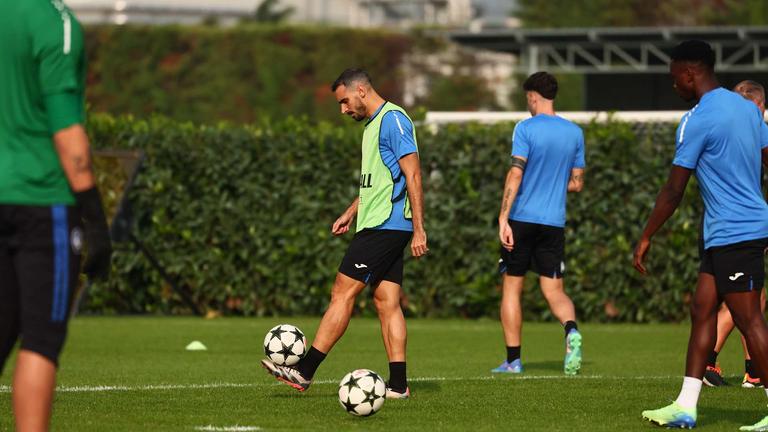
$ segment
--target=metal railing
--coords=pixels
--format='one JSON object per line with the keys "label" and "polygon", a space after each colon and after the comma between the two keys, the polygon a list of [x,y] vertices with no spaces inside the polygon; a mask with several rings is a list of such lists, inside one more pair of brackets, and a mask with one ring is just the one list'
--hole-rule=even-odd
{"label": "metal railing", "polygon": [[[594,120],[601,122],[611,119],[630,122],[648,123],[665,122],[678,122],[686,111],[619,111],[615,112],[593,111],[560,111],[556,114],[571,121],[582,123]],[[438,125],[456,123],[476,122],[483,123],[516,122],[531,117],[530,113],[526,111],[504,112],[439,112],[431,111],[426,114],[424,123],[430,125]]]}

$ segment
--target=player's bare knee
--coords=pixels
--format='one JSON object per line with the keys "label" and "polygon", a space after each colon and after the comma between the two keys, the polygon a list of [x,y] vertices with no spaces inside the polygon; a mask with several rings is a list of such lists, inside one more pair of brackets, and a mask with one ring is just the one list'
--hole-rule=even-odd
{"label": "player's bare knee", "polygon": [[704,321],[712,319],[716,319],[718,311],[720,310],[720,303],[714,298],[710,298],[709,296],[701,295],[694,295],[690,305],[690,313],[692,321]]}
{"label": "player's bare knee", "polygon": [[569,300],[568,296],[567,296],[562,288],[550,288],[552,289],[542,290],[542,293],[546,301],[551,304]]}
{"label": "player's bare knee", "polygon": [[385,316],[389,316],[398,312],[400,308],[399,301],[387,298],[374,298],[374,305],[380,317]]}
{"label": "player's bare knee", "polygon": [[697,324],[705,322],[712,318],[712,314],[708,313],[704,308],[698,307],[692,304],[690,308],[690,315],[692,323]]}
{"label": "player's bare knee", "polygon": [[356,293],[351,290],[338,290],[334,289],[331,294],[331,304],[342,305],[348,305],[353,304],[356,297]]}
{"label": "player's bare knee", "polygon": [[761,313],[749,313],[745,315],[741,315],[737,318],[734,314],[734,323],[743,335],[748,339],[753,335],[759,335],[764,333],[767,329],[765,321]]}
{"label": "player's bare knee", "polygon": [[502,302],[521,303],[522,293],[523,292],[515,290],[502,290]]}
{"label": "player's bare knee", "polygon": [[386,299],[383,299],[378,297],[374,297],[374,305],[378,313],[380,314],[385,310],[386,304]]}
{"label": "player's bare knee", "polygon": [[341,303],[353,302],[359,292],[356,283],[350,283],[348,279],[342,279],[338,276],[332,288],[331,295],[331,302],[343,302]]}

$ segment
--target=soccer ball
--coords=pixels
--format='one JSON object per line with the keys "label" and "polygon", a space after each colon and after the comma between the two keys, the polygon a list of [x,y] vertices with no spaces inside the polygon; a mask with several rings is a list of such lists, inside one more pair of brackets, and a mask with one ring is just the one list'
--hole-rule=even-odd
{"label": "soccer ball", "polygon": [[358,416],[371,416],[381,409],[385,401],[385,396],[386,388],[384,380],[376,373],[367,369],[358,369],[347,374],[343,377],[339,385],[338,395],[340,404],[349,413]]}
{"label": "soccer ball", "polygon": [[266,335],[264,341],[264,352],[270,360],[279,365],[291,366],[297,364],[301,358],[305,355],[307,343],[306,337],[300,329],[290,324],[283,324],[273,327]]}

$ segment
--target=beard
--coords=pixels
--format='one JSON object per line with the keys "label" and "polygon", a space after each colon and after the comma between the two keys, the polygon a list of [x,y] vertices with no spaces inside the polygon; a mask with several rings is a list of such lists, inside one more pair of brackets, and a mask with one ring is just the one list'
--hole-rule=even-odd
{"label": "beard", "polygon": [[696,96],[695,92],[689,92],[675,89],[678,96],[679,97],[686,102],[691,102],[695,100]]}
{"label": "beard", "polygon": [[355,106],[353,110],[352,114],[350,114],[353,119],[359,122],[367,118],[365,105],[361,103],[360,104]]}

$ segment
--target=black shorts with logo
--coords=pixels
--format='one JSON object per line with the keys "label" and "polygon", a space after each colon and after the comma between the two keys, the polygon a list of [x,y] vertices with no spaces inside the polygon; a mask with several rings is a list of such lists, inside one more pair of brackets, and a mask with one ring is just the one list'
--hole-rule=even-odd
{"label": "black shorts with logo", "polygon": [[717,292],[721,295],[730,293],[745,292],[762,289],[765,277],[764,262],[765,251],[768,246],[768,238],[749,240],[728,245],[711,247],[701,252],[701,262],[699,272],[712,274],[715,279]]}
{"label": "black shorts with logo", "polygon": [[0,373],[9,354],[20,338],[21,348],[40,354],[58,365],[58,358],[66,337],[70,308],[78,280],[83,239],[80,215],[76,207],[66,206],[34,206],[0,205]]}
{"label": "black shorts with logo", "polygon": [[532,270],[541,276],[556,279],[563,277],[564,269],[564,228],[540,224],[517,221],[509,219],[508,222],[513,231],[514,247],[510,252],[501,246],[500,270],[511,276],[524,276],[528,270]]}
{"label": "black shorts with logo", "polygon": [[376,229],[365,229],[355,234],[355,235],[340,265],[339,272],[357,280],[373,286],[384,280],[401,285],[403,280],[403,264],[404,251],[412,236],[412,232],[396,230]]}

